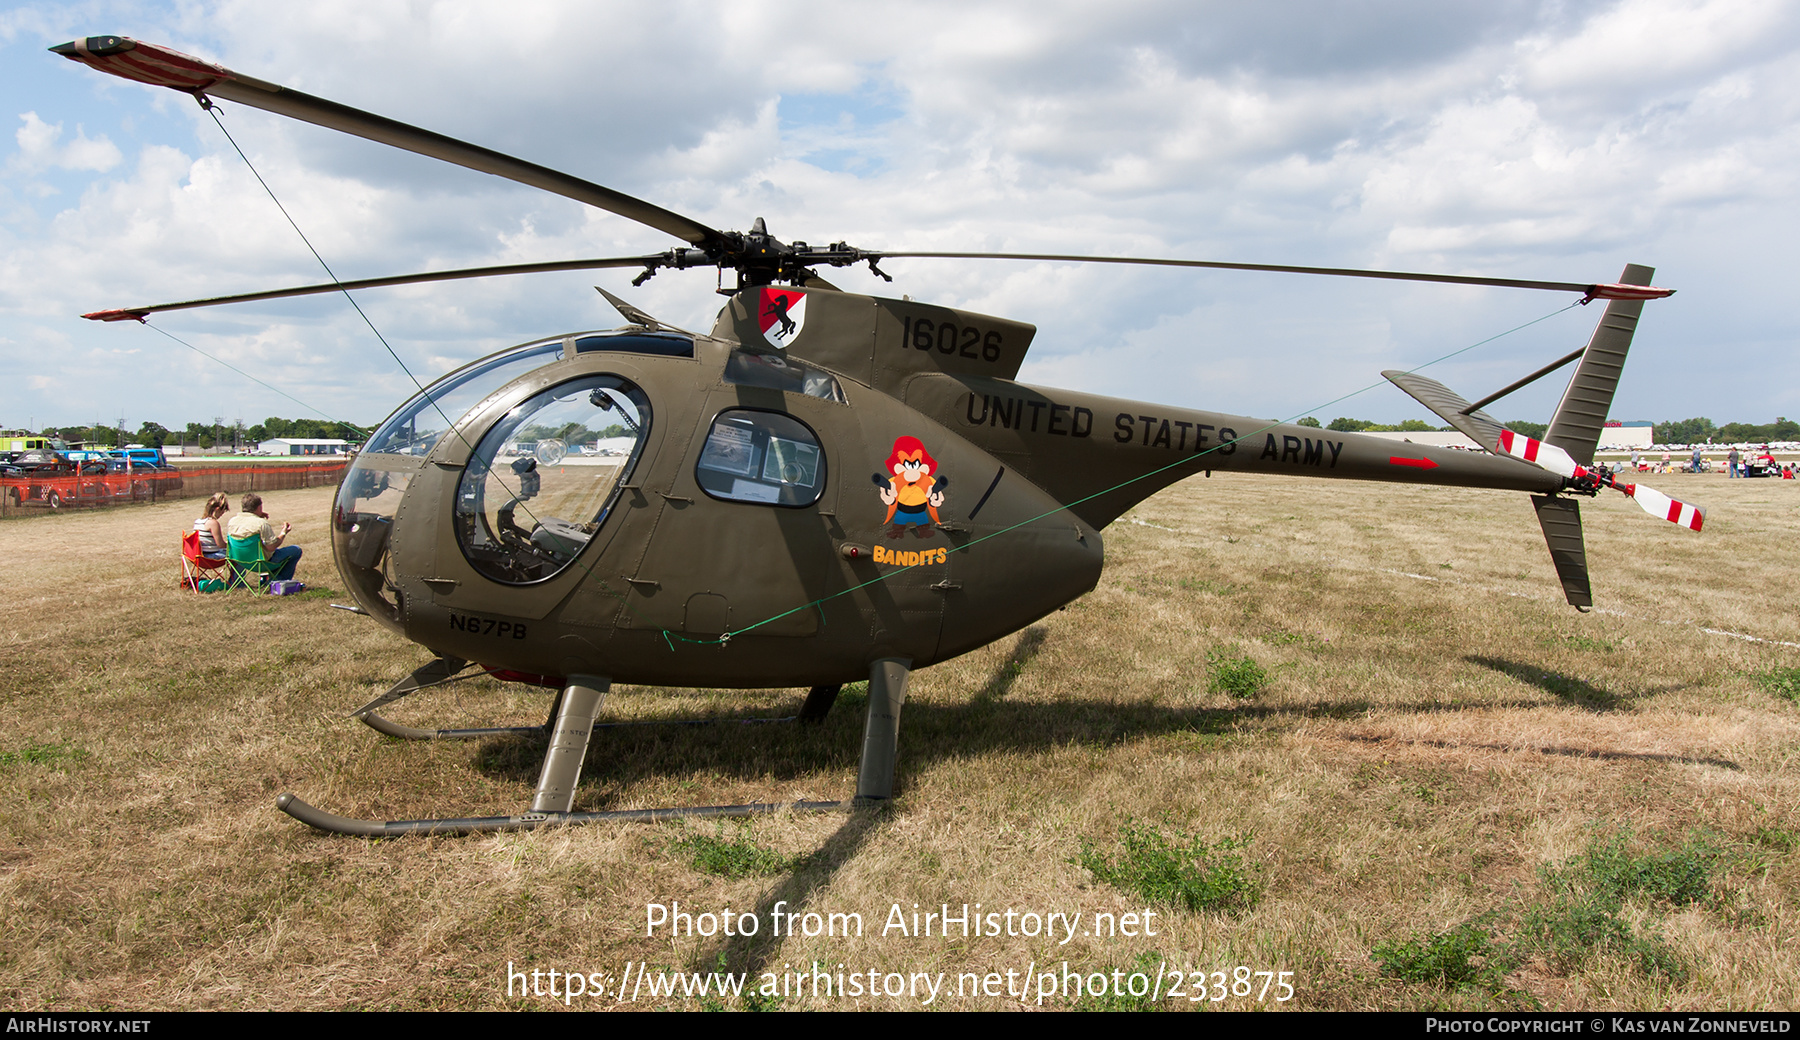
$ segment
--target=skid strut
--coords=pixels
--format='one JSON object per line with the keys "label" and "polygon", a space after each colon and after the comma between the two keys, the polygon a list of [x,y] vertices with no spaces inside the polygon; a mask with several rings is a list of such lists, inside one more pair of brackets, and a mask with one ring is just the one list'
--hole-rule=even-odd
{"label": "skid strut", "polygon": [[897,754],[897,739],[900,711],[905,699],[911,659],[885,658],[872,663],[863,744],[855,802],[859,805],[878,805],[891,799]]}
{"label": "skid strut", "polygon": [[551,813],[566,814],[571,811],[576,787],[594,725],[609,685],[606,679],[571,675],[560,699],[551,738],[531,807],[531,813]]}
{"label": "skid strut", "polygon": [[[549,735],[550,743],[529,812],[514,816],[422,819],[380,822],[343,817],[315,808],[288,791],[277,797],[278,809],[318,830],[356,836],[453,835],[606,822],[652,822],[678,818],[744,817],[787,810],[796,812],[837,811],[883,805],[891,799],[897,754],[898,723],[910,673],[910,659],[886,658],[871,664],[867,713],[856,794],[854,801],[809,801],[586,812],[571,811],[581,769],[610,681],[602,676],[569,676],[547,726],[452,730],[427,730],[395,724],[373,713],[374,703],[357,712],[357,717],[385,734],[412,739],[468,738],[495,735]],[[383,704],[422,687],[444,681],[462,666],[441,660],[418,670],[399,684]],[[821,718],[835,696],[836,688],[815,688],[800,718]],[[782,719],[744,721],[790,721]]]}
{"label": "skid strut", "polygon": [[463,659],[451,657],[439,657],[416,669],[373,700],[351,713],[353,717],[369,718],[375,709],[403,698],[420,689],[452,682],[467,664]]}

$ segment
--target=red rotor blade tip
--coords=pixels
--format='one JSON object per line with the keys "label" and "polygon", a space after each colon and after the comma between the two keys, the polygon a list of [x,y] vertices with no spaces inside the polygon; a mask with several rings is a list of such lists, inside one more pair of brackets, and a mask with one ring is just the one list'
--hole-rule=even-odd
{"label": "red rotor blade tip", "polygon": [[1628,300],[1647,300],[1667,298],[1675,293],[1674,289],[1616,283],[1602,283],[1590,287],[1589,299]]}
{"label": "red rotor blade tip", "polygon": [[1651,488],[1640,484],[1631,486],[1629,493],[1647,513],[1695,531],[1701,531],[1704,519],[1704,511],[1696,506],[1678,501]]}

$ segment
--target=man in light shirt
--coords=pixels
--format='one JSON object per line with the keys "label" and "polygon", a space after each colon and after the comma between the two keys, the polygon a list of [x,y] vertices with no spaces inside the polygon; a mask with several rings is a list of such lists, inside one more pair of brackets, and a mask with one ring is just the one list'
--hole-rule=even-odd
{"label": "man in light shirt", "polygon": [[272,580],[292,580],[303,550],[297,546],[282,546],[291,529],[291,523],[285,523],[277,534],[262,507],[262,500],[257,493],[246,493],[242,499],[242,511],[230,518],[226,525],[227,537],[242,538],[254,535],[260,538],[266,555],[274,569]]}

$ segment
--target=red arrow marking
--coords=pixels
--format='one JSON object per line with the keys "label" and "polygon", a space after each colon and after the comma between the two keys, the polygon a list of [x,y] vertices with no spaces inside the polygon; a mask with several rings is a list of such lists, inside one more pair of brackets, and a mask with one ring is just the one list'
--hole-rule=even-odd
{"label": "red arrow marking", "polygon": [[1425,469],[1433,469],[1438,467],[1437,463],[1427,458],[1421,458],[1389,457],[1390,464]]}

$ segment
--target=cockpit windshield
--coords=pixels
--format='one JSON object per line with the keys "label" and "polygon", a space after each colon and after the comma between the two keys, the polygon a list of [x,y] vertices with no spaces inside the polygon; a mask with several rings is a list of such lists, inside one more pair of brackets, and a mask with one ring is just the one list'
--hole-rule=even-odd
{"label": "cockpit windshield", "polygon": [[564,349],[561,338],[530,344],[477,361],[445,376],[408,401],[370,438],[363,452],[422,456],[430,453],[448,429],[490,394],[533,369],[556,361]]}

